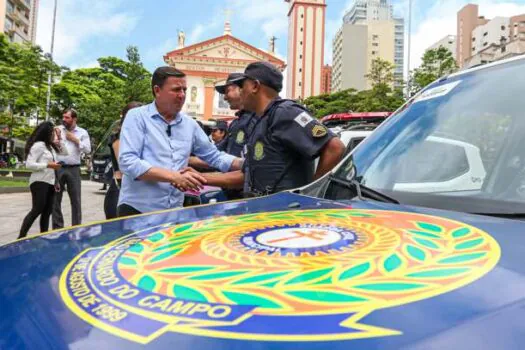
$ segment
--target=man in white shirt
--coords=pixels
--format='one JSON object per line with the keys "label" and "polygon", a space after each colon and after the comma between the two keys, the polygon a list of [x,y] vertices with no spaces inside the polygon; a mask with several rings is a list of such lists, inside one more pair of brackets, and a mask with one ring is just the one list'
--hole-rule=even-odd
{"label": "man in white shirt", "polygon": [[58,172],[60,188],[60,192],[55,197],[55,201],[53,211],[53,229],[64,228],[64,221],[61,207],[63,191],[67,188],[68,196],[69,194],[72,210],[72,226],[81,224],[82,217],[81,212],[81,178],[80,174],[81,156],[82,153],[89,154],[91,151],[91,145],[90,138],[86,130],[77,126],[77,115],[76,111],[72,109],[67,109],[63,115],[63,124],[61,127],[62,135],[68,154],[67,156],[58,156],[57,161],[63,165]]}

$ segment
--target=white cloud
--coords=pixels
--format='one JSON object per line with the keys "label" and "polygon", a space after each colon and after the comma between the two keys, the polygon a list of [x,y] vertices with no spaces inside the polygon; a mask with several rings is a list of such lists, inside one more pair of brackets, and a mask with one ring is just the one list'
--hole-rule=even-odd
{"label": "white cloud", "polygon": [[145,52],[144,57],[144,62],[150,62],[156,67],[164,64],[163,57],[169,52],[175,50],[178,46],[177,38],[171,37],[166,40],[162,44],[158,46],[154,46]]}
{"label": "white cloud", "polygon": [[270,37],[279,35],[282,39],[284,34],[286,34],[288,30],[288,20],[285,16],[284,20],[281,16],[263,21],[262,28],[266,38],[270,38]]}
{"label": "white cloud", "polygon": [[[288,4],[281,0],[267,0],[263,1],[257,0],[232,0],[229,5],[233,11],[233,33],[235,36],[235,30],[243,30],[240,28],[245,28],[249,30],[257,31],[261,29],[264,33],[266,40],[273,36],[280,38],[286,38],[288,29]],[[236,28],[234,23],[240,23],[243,27]]]}
{"label": "white cloud", "polygon": [[[441,0],[430,6],[425,2],[427,7],[424,11],[426,15],[418,19],[416,14],[424,12],[421,8],[414,8],[413,22],[417,24],[413,28],[411,58],[411,69],[420,65],[422,56],[426,48],[445,36],[451,34],[455,35],[457,31],[457,13],[463,6],[472,1],[462,0]],[[525,4],[519,4],[515,2],[507,1],[479,0],[474,3],[479,5],[480,15],[484,16],[489,19],[499,16],[509,17],[525,13]]]}
{"label": "white cloud", "polygon": [[206,27],[202,24],[197,24],[193,29],[189,36],[189,39],[188,44],[190,44],[197,43],[201,37],[204,32]]}
{"label": "white cloud", "polygon": [[[118,6],[123,2],[119,0],[61,0],[58,4],[55,39],[54,56],[56,61],[61,64],[69,64],[70,60],[82,53],[82,45],[92,40],[109,36],[125,36],[138,24],[138,16],[132,12],[119,10]],[[37,33],[37,42],[47,53],[50,49],[54,0],[41,0],[40,4]]]}

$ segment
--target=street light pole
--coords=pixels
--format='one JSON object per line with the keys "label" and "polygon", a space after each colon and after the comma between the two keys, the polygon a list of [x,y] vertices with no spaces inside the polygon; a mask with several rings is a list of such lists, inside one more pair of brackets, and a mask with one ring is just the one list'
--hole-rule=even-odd
{"label": "street light pole", "polygon": [[411,82],[410,68],[411,50],[411,33],[412,11],[412,0],[409,0],[408,5],[409,6],[408,11],[408,42],[407,49],[408,53],[407,60],[407,98],[410,98]]}
{"label": "street light pole", "polygon": [[[56,20],[57,8],[57,4],[58,0],[54,0],[54,10],[53,19],[52,30],[51,43],[50,54],[49,59],[50,57],[51,62],[53,62],[54,42],[55,34]],[[52,74],[52,72],[50,69],[48,76],[48,88],[47,92],[46,111],[46,121],[49,120],[49,116],[51,97]]]}

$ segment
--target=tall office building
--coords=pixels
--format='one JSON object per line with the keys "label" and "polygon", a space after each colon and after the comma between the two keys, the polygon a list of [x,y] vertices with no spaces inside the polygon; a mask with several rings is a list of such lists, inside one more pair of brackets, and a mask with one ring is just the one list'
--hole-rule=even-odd
{"label": "tall office building", "polygon": [[395,61],[395,25],[394,21],[377,21],[372,21],[367,24],[344,24],[337,33],[333,41],[332,89],[335,92],[351,88],[358,90],[366,90],[371,88],[372,84],[366,76],[369,72],[373,61],[378,58],[391,62]]}
{"label": "tall office building", "polygon": [[397,81],[402,81],[404,76],[405,27],[404,18],[393,16],[393,7],[390,2],[390,0],[356,0],[343,17],[343,24],[360,25],[365,25],[375,21],[394,21],[394,58],[392,62],[395,66],[394,73]]}
{"label": "tall office building", "polygon": [[18,43],[30,42],[34,44],[36,39],[37,16],[38,14],[39,0],[0,0],[0,27],[11,42]]}

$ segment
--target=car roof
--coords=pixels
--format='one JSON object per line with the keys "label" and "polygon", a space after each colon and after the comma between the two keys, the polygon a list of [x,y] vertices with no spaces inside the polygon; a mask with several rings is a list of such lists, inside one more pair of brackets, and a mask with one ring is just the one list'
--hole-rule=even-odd
{"label": "car roof", "polygon": [[450,74],[447,78],[455,77],[459,76],[476,71],[481,70],[487,69],[492,67],[505,64],[516,61],[523,60],[525,59],[525,55],[521,55],[513,57],[506,59],[497,61],[478,66],[477,66],[463,70]]}

